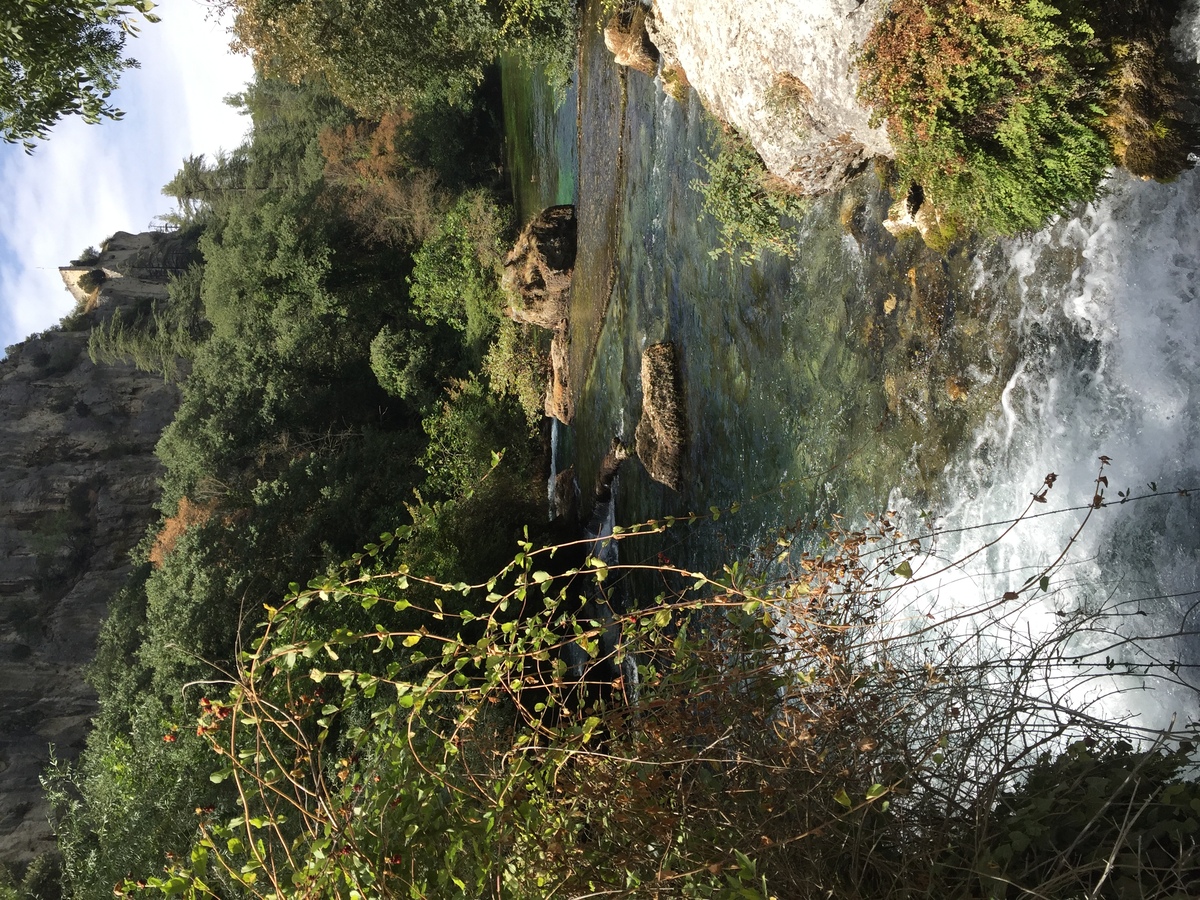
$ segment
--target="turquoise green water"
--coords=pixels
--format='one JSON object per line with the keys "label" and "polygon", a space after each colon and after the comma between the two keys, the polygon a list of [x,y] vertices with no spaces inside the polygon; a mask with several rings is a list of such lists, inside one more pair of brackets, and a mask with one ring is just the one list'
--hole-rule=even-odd
{"label": "turquoise green water", "polygon": [[[1012,360],[993,345],[1006,329],[995,305],[985,322],[978,311],[1004,292],[966,290],[974,248],[943,259],[914,241],[897,242],[881,230],[890,198],[873,175],[861,178],[843,193],[818,200],[797,228],[798,258],[748,266],[708,253],[719,244],[717,223],[705,214],[691,182],[704,177],[703,154],[715,154],[716,128],[693,92],[682,105],[666,96],[653,79],[615,67],[597,27],[584,25],[577,78],[565,93],[551,89],[540,75],[506,63],[504,83],[512,181],[524,219],[549,203],[576,202],[579,221],[579,246],[571,306],[571,363],[578,410],[573,429],[579,484],[589,486],[613,435],[631,440],[641,410],[640,359],[646,345],[670,339],[679,349],[690,432],[682,493],[654,483],[636,461],[622,469],[617,514],[622,524],[740,505],[739,512],[641,548],[627,543],[632,554],[651,555],[664,548],[677,560],[709,568],[771,536],[780,526],[880,508],[896,486],[919,498],[928,497],[952,447],[993,399]],[[953,400],[946,384],[972,383],[966,395]]]}
{"label": "turquoise green water", "polygon": [[[526,218],[549,203],[575,201],[579,211],[579,248],[571,302],[573,382],[578,404],[572,452],[585,492],[614,434],[631,440],[641,411],[640,358],[647,344],[670,339],[679,351],[689,429],[685,487],[678,493],[653,482],[635,459],[625,465],[614,496],[621,524],[718,508],[725,513],[662,537],[621,542],[626,563],[666,553],[675,561],[708,571],[746,555],[790,525],[804,532],[835,512],[851,522],[898,499],[909,513],[930,509],[939,525],[938,558],[973,560],[920,598],[932,615],[956,617],[982,643],[1018,647],[1053,628],[1062,610],[1108,598],[1114,630],[1072,646],[1081,667],[1107,671],[1109,656],[1157,684],[1154,702],[1135,704],[1111,686],[1114,718],[1134,713],[1156,723],[1195,705],[1189,681],[1200,670],[1193,604],[1200,591],[1200,515],[1191,500],[1200,470],[1200,372],[1195,344],[1200,332],[1200,234],[1194,226],[1200,188],[1196,172],[1166,186],[1115,177],[1098,203],[1079,207],[1039,233],[1003,242],[966,241],[939,255],[912,238],[896,240],[881,228],[891,199],[878,175],[868,172],[839,193],[816,201],[796,229],[796,259],[745,267],[709,257],[718,233],[690,186],[714,146],[714,127],[693,92],[679,105],[643,74],[618,70],[604,46],[589,6],[575,83],[561,103],[536,73],[506,70],[514,188]],[[1001,616],[993,601],[1071,547],[1070,579]],[[1155,493],[1151,502],[1107,505],[1079,536],[1076,506],[1091,508],[1098,456],[1110,457],[1113,489]],[[991,526],[1017,515],[1050,471],[1058,478],[1046,508],[1001,543]],[[1135,639],[1120,631],[1133,621]]]}

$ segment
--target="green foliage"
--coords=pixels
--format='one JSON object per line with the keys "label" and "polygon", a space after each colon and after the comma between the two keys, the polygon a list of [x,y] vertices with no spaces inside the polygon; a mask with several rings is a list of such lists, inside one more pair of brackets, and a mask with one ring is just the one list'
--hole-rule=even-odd
{"label": "green foliage", "polygon": [[397,332],[386,325],[371,342],[371,367],[381,387],[393,396],[413,401],[418,407],[422,407],[432,400],[434,395],[429,386],[434,382],[428,374],[434,363],[428,344],[421,340],[421,335],[414,332]]}
{"label": "green foliage", "polygon": [[[868,36],[858,62],[862,98],[874,107],[875,122],[886,121],[896,150],[900,179],[922,185],[933,203],[967,225],[1005,234],[1036,228],[1075,202],[1094,198],[1110,165],[1126,158],[1126,147],[1138,144],[1130,158],[1136,167],[1160,177],[1186,166],[1184,126],[1175,108],[1180,95],[1165,88],[1170,79],[1169,23],[1140,44],[1154,60],[1139,69],[1163,74],[1138,80],[1138,86],[1159,84],[1133,97],[1111,64],[1122,53],[1111,23],[1118,15],[1103,4],[1051,4],[1036,0],[895,0]],[[1129,24],[1123,40],[1149,28],[1156,16],[1150,12],[1140,24]],[[1126,75],[1139,66],[1123,66]]]}
{"label": "green foliage", "polygon": [[410,281],[410,298],[414,308],[430,324],[442,322],[463,333],[466,344],[478,355],[496,326],[503,303],[499,283],[506,238],[510,229],[498,205],[483,191],[474,191],[461,196],[444,218],[436,234],[422,245],[413,256],[413,271]]}
{"label": "green foliage", "polygon": [[735,134],[724,134],[721,140],[717,157],[706,157],[707,181],[694,181],[691,186],[702,194],[704,209],[721,225],[722,245],[709,253],[714,259],[725,253],[747,265],[761,260],[769,253],[791,258],[797,251],[795,232],[784,220],[797,220],[804,215],[808,205],[784,184],[773,180],[751,145]]}
{"label": "green foliage", "polygon": [[547,387],[547,355],[543,347],[542,332],[530,326],[514,322],[510,317],[501,317],[494,340],[489,347],[483,366],[491,390],[497,394],[515,400],[523,412],[531,428],[538,427],[545,416],[545,398]]}
{"label": "green foliage", "polygon": [[436,4],[407,0],[390,3],[347,4],[334,0],[298,4],[276,0],[236,0],[234,29],[238,48],[251,53],[272,74],[293,80],[318,73],[326,78],[335,94],[361,114],[379,116],[398,103],[414,108],[444,103],[455,105],[465,102],[483,79],[484,71],[500,52],[521,52],[536,58],[562,57],[559,46],[571,47],[576,11],[568,0],[447,0]]}
{"label": "green foliage", "polygon": [[71,266],[90,266],[99,261],[101,253],[95,246],[87,246],[79,255],[77,259],[72,260]]}
{"label": "green foliage", "polygon": [[31,153],[37,141],[46,139],[53,124],[66,115],[79,115],[88,123],[121,118],[123,113],[107,102],[123,71],[138,64],[122,56],[125,36],[137,32],[133,16],[139,12],[147,21],[156,22],[150,0],[108,0],[96,3],[77,0],[9,0],[4,4],[3,27],[0,31],[0,138],[9,143],[21,143]]}
{"label": "green foliage", "polygon": [[55,852],[51,851],[41,854],[25,867],[22,875],[18,866],[14,867],[15,871],[0,864],[0,899],[5,900],[62,900],[63,895],[61,885],[62,878],[60,861]]}
{"label": "green foliage", "polygon": [[191,358],[208,330],[203,318],[200,293],[203,276],[201,267],[193,266],[182,272],[173,273],[169,276],[167,300],[149,302],[128,312],[118,309],[106,320],[91,330],[88,342],[88,354],[93,363],[130,362],[140,370],[162,374],[166,381],[178,380],[180,363]]}
{"label": "green foliage", "polygon": [[420,462],[427,472],[425,489],[440,496],[453,497],[465,493],[478,477],[489,469],[492,454],[504,450],[506,440],[528,441],[528,431],[510,408],[496,401],[484,382],[477,377],[453,385],[441,407],[423,420],[422,427],[430,440]]}
{"label": "green foliage", "polygon": [[212,211],[232,194],[246,189],[245,171],[247,163],[245,155],[239,150],[232,153],[219,153],[211,163],[202,154],[186,156],[179,171],[162,189],[162,194],[176,200],[179,209],[162,217],[164,221],[181,228],[204,223]]}
{"label": "green foliage", "polygon": [[114,887],[132,873],[159,870],[165,852],[185,853],[195,832],[194,809],[214,804],[214,788],[203,776],[206,749],[193,728],[175,725],[170,711],[155,701],[146,701],[136,710],[129,733],[94,732],[80,761],[72,768],[53,760],[43,779],[61,854],[64,896],[73,900],[108,900]]}
{"label": "green foliage", "polygon": [[994,841],[986,850],[980,868],[996,897],[1011,896],[1009,884],[1054,884],[1056,895],[1119,898],[1155,896],[1178,897],[1192,892],[1199,875],[1195,857],[1200,843],[1200,784],[1190,777],[1192,745],[1136,751],[1129,743],[1101,744],[1092,739],[1072,743],[1063,753],[1043,755],[1021,786],[1002,795],[994,824]]}
{"label": "green foliage", "polygon": [[96,268],[90,270],[79,277],[78,282],[79,287],[84,291],[88,293],[98,290],[101,285],[107,280],[107,276],[103,269]]}

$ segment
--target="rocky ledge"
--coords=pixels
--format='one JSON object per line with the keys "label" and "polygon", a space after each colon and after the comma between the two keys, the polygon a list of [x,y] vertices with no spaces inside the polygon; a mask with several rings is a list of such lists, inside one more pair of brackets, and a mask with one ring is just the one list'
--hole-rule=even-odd
{"label": "rocky ledge", "polygon": [[568,301],[576,254],[577,228],[574,206],[565,205],[548,208],[533,219],[521,232],[504,262],[503,286],[511,301],[507,313],[515,321],[554,331],[549,354],[549,377],[544,409],[546,415],[567,424],[573,421],[574,406],[569,369],[570,330],[568,316]]}
{"label": "rocky ledge", "polygon": [[[857,50],[886,4],[886,0],[655,0],[644,20],[648,37],[660,55],[664,84],[691,83],[710,113],[735,128],[753,144],[769,171],[806,194],[818,194],[839,188],[877,156],[892,156],[892,148],[883,127],[871,127],[869,110],[857,101],[858,78],[852,67]],[[627,32],[643,20],[627,8],[622,10],[628,22],[614,20],[610,24],[615,39],[618,31]],[[637,48],[641,45],[636,35],[621,33],[621,47]],[[627,64],[648,71],[645,54],[633,54]]]}

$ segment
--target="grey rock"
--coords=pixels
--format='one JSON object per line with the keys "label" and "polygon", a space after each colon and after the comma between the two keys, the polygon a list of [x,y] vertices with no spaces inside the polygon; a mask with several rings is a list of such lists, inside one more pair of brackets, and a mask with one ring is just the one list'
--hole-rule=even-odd
{"label": "grey rock", "polygon": [[[94,365],[87,356],[88,331],[120,308],[166,294],[167,276],[187,262],[189,247],[171,234],[116,234],[96,263],[61,270],[69,291],[91,310],[52,330],[15,345],[0,363],[0,566],[0,862],[26,862],[54,846],[39,780],[53,745],[60,760],[79,754],[97,699],[84,679],[109,598],[119,589],[131,567],[129,553],[155,519],[160,467],[153,450],[178,405],[178,390],[158,376],[126,365]],[[106,274],[93,296],[78,285],[82,273],[99,268]]]}

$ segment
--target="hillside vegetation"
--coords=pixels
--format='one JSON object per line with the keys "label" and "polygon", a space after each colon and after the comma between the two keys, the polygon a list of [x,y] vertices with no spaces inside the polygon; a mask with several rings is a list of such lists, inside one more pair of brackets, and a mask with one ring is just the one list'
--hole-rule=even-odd
{"label": "hillside vegetation", "polygon": [[874,107],[876,122],[886,122],[896,150],[900,182],[920,184],[931,202],[965,226],[1003,234],[1037,228],[1075,202],[1094,199],[1110,166],[1120,165],[1139,176],[1169,181],[1190,165],[1188,154],[1200,145],[1195,106],[1187,101],[1195,86],[1195,67],[1176,60],[1169,35],[1181,2],[1044,2],[1040,0],[893,0],[866,40],[858,63],[862,99]]}
{"label": "hillside vegetation", "polygon": [[[203,263],[172,281],[169,297],[92,335],[95,358],[128,359],[180,382],[183,403],[161,440],[162,518],[135,553],[135,572],[112,602],[91,674],[101,708],[83,757],[46,773],[60,847],[0,896],[252,898],[648,897],[821,898],[1183,898],[1199,893],[1198,787],[1188,776],[1194,747],[1175,735],[1141,743],[1135,731],[1071,712],[1063,699],[1096,684],[1087,671],[1051,685],[1040,661],[1067,659],[1073,633],[1110,627],[1083,608],[1027,653],[988,654],[934,624],[889,631],[887,602],[922,578],[912,543],[889,514],[866,530],[802,536],[786,533],[718,575],[650,565],[661,588],[638,596],[597,546],[546,525],[535,340],[501,315],[500,258],[516,227],[501,174],[492,63],[502,47],[539,62],[570,57],[571,8],[544,0],[367,3],[234,1],[239,40],[258,55],[260,74],[237,100],[254,125],[248,142],[223,158],[189,158],[165,191],[179,203],[170,221],[196,241]],[[864,59],[868,95],[896,106],[897,138],[915,154],[900,163],[940,203],[1002,231],[1034,226],[1063,203],[1092,193],[1117,140],[1099,124],[1115,42],[1093,44],[1087,22],[1029,0],[897,0]],[[1027,192],[978,199],[986,159],[1051,160],[1061,151],[1062,188],[1036,210]],[[887,61],[908,59],[911,26],[943,44],[944,80],[910,78]],[[1002,600],[1017,615],[1057,578],[1062,558]],[[776,232],[756,213],[725,233],[730,243]],[[736,158],[715,169],[734,198],[739,189]],[[679,526],[662,520],[617,535],[622,541]],[[936,11],[968,26],[964,37],[929,22]],[[987,177],[1018,183],[1020,168]]]}

